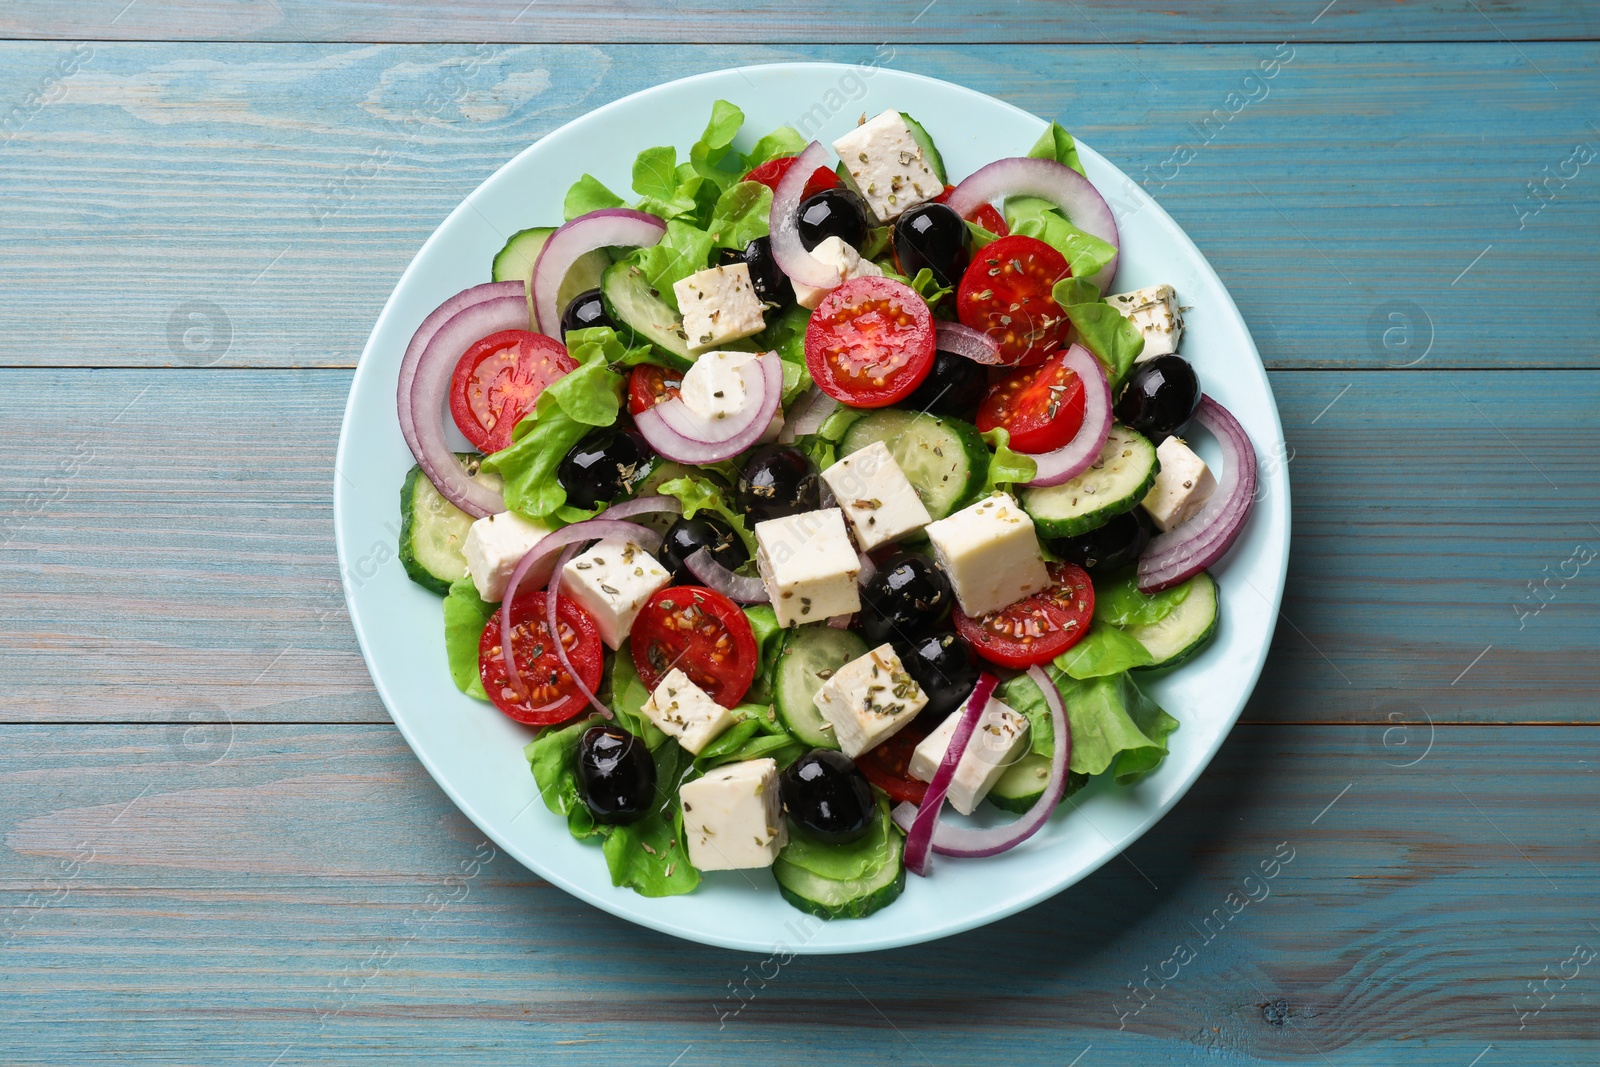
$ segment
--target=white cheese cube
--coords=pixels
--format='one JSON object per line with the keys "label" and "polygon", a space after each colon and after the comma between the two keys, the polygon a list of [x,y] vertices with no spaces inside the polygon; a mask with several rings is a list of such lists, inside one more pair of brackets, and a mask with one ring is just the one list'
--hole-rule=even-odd
{"label": "white cheese cube", "polygon": [[906,210],[941,195],[944,187],[925,160],[923,150],[899,112],[890,108],[834,141],[833,146],[855,185],[879,220],[889,222]]}
{"label": "white cheese cube", "polygon": [[1051,585],[1031,517],[1007,494],[997,493],[943,519],[928,524],[925,531],[934,550],[936,561],[948,576],[963,613],[976,617],[998,610]]}
{"label": "white cheese cube", "polygon": [[[714,351],[701,354],[683,377],[680,392],[682,401],[693,413],[710,422],[734,416],[744,409],[747,396],[746,375],[760,372],[751,366],[759,357],[759,352]],[[785,422],[781,406],[775,409],[773,416],[758,443],[769,443],[777,440]]]}
{"label": "white cheese cube", "polygon": [[861,609],[856,580],[860,570],[859,559],[847,532],[841,510],[832,508],[757,523],[754,532],[758,545],[757,565],[780,625],[786,627],[823,621],[832,616],[851,613]]}
{"label": "white cheese cube", "polygon": [[562,572],[561,594],[575,601],[593,617],[606,645],[615,650],[627,638],[638,613],[652,594],[671,583],[671,575],[654,557],[637,545],[620,538],[610,538],[599,541],[567,563]]}
{"label": "white cheese cube", "polygon": [[[1029,744],[1027,719],[999,700],[990,698],[956,769],[946,796],[956,811],[970,815],[1006,770],[1026,753]],[[909,774],[920,781],[931,782],[942,761],[965,708],[952,713],[916,747],[908,767]]]}
{"label": "white cheese cube", "polygon": [[1177,437],[1169,437],[1156,448],[1159,468],[1154,485],[1141,503],[1160,531],[1166,532],[1182,524],[1199,511],[1216,487],[1216,480],[1202,459]]}
{"label": "white cheese cube", "polygon": [[830,488],[853,529],[858,546],[865,552],[920,529],[932,519],[885,443],[878,441],[839,460],[820,475]]}
{"label": "white cheese cube", "polygon": [[760,868],[771,866],[788,839],[779,796],[778,769],[774,759],[764,758],[723,765],[680,787],[686,845],[690,861],[700,871]]}
{"label": "white cheese cube", "polygon": [[727,342],[750,336],[764,329],[763,306],[753,287],[747,264],[739,263],[703,270],[675,283],[674,290],[683,320],[683,327],[690,351],[703,351]]}
{"label": "white cheese cube", "polygon": [[1144,339],[1144,346],[1137,361],[1177,352],[1184,325],[1181,309],[1172,286],[1164,284],[1106,297],[1107,301],[1138,328]]}
{"label": "white cheese cube", "polygon": [[886,643],[834,671],[813,697],[815,705],[832,727],[832,733],[845,755],[853,759],[891,737],[913,719],[927,703],[927,696],[905,669],[891,644]]}
{"label": "white cheese cube", "polygon": [[642,713],[691,754],[698,755],[705,746],[733,724],[735,720],[727,709],[718,704],[679,669],[674,666],[665,676],[642,707]]}
{"label": "white cheese cube", "polygon": [[[489,602],[500,602],[513,571],[527,552],[552,531],[551,527],[541,522],[530,521],[508,511],[476,520],[469,528],[463,547],[467,568],[482,599]],[[532,590],[544,588],[554,570],[555,559],[553,555],[526,575],[520,588]]]}
{"label": "white cheese cube", "polygon": [[[830,236],[818,244],[812,251],[812,255],[819,260],[836,268],[840,273],[840,282],[861,277],[882,277],[884,272],[874,263],[860,256],[856,249],[837,236]],[[814,311],[831,288],[816,288],[794,281],[793,285],[799,305]]]}

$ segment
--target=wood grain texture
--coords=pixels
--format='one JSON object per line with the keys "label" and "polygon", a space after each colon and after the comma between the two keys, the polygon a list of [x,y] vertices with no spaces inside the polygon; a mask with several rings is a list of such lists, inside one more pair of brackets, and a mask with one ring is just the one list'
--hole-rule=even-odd
{"label": "wood grain texture", "polygon": [[[439,220],[501,164],[539,136],[602,103],[672,78],[738,64],[800,59],[870,60],[873,47],[762,46],[434,46],[87,44],[13,44],[0,45],[0,102],[15,101],[0,155],[0,366],[352,366],[392,285]],[[1594,238],[1600,187],[1591,165],[1552,190],[1539,213],[1526,185],[1557,172],[1579,142],[1600,152],[1600,132],[1586,106],[1600,94],[1600,44],[1308,45],[1299,43],[1273,80],[1245,82],[1275,46],[898,47],[891,65],[956,81],[1061,120],[1151,190],[1209,256],[1240,306],[1270,367],[1595,367],[1600,245]],[[435,85],[484,54],[460,100],[423,125],[408,120]],[[1227,117],[1245,94],[1268,94]]]}
{"label": "wood grain texture", "polygon": [[[1526,986],[1562,971],[1577,945],[1600,945],[1591,904],[1599,839],[1588,813],[1600,799],[1588,727],[1446,727],[1425,761],[1407,770],[1389,766],[1360,730],[1340,727],[1241,727],[1188,797],[1138,844],[1084,883],[1018,917],[928,946],[864,956],[774,960],[691,945],[623,923],[574,900],[500,856],[472,869],[481,838],[436,789],[391,728],[241,726],[226,753],[207,766],[176,757],[161,727],[0,727],[0,798],[10,815],[0,862],[1,1039],[10,1064],[62,1062],[319,1064],[400,1059],[409,1062],[751,1063],[1067,1063],[1092,1045],[1082,1064],[1398,1063],[1463,1067],[1492,1043],[1500,1062],[1587,1065],[1599,1034],[1592,963],[1564,985],[1551,981],[1539,1012]],[[1181,970],[1168,963],[1181,943],[1195,955]],[[1142,1009],[1129,987],[1151,977]]]}

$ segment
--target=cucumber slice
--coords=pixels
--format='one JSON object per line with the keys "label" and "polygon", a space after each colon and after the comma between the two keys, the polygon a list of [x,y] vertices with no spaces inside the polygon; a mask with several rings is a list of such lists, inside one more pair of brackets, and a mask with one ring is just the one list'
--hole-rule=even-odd
{"label": "cucumber slice", "polygon": [[[524,281],[531,298],[533,266],[546,241],[556,231],[550,227],[535,227],[514,233],[493,260],[492,281]],[[602,250],[596,249],[584,254],[573,264],[558,289],[558,305],[564,309],[571,300],[583,292],[600,287],[603,273],[610,265],[610,260]]]}
{"label": "cucumber slice", "polygon": [[1154,658],[1154,663],[1136,669],[1149,670],[1174,666],[1191,657],[1203,647],[1215,633],[1219,616],[1216,582],[1207,572],[1202,572],[1188,580],[1190,592],[1166,617],[1153,624],[1128,627],[1123,631],[1141,642]]}
{"label": "cucumber slice", "polygon": [[[436,593],[445,594],[453,582],[468,573],[463,553],[464,540],[474,519],[442,496],[417,465],[408,473],[401,490],[402,522],[399,537],[398,557],[412,580]],[[497,489],[502,485],[499,476],[480,471],[481,455],[458,452],[457,457],[473,479]]]}
{"label": "cucumber slice", "polygon": [[922,125],[905,112],[900,112],[900,116],[911,132],[913,138],[922,150],[925,162],[942,184],[948,184],[947,173],[940,154],[931,137]]}
{"label": "cucumber slice", "polygon": [[660,350],[677,369],[686,370],[693,365],[694,358],[690,351],[680,315],[658,295],[637,265],[624,261],[606,268],[600,287],[608,314],[617,325],[632,334],[632,343],[647,342]]}
{"label": "cucumber slice", "polygon": [[798,909],[824,919],[863,918],[883,908],[898,898],[907,883],[903,861],[903,840],[898,832],[890,831],[889,838],[893,859],[863,878],[847,880],[829,879],[784,861],[781,856],[774,862],[772,870],[783,898]]}
{"label": "cucumber slice", "polygon": [[774,685],[774,697],[776,708],[785,728],[802,743],[815,748],[839,749],[831,728],[816,706],[813,698],[829,676],[842,666],[866,654],[870,650],[864,640],[853,632],[818,626],[796,628],[788,633],[778,657]]}
{"label": "cucumber slice", "polygon": [[[1049,778],[1050,758],[1030,751],[1007,770],[990,790],[986,799],[1000,809],[1020,814],[1027,812],[1042,795]],[[1088,775],[1069,772],[1063,796],[1069,796],[1087,783]]]}
{"label": "cucumber slice", "polygon": [[1093,465],[1075,478],[1056,486],[1025,489],[1020,496],[1021,505],[1033,518],[1039,534],[1044,537],[1074,536],[1097,528],[1116,516],[1138,506],[1153,485],[1159,468],[1155,448],[1144,436],[1124,426],[1114,425],[1099,456]]}
{"label": "cucumber slice", "polygon": [[841,458],[879,441],[883,441],[935,520],[945,517],[980,495],[987,472],[990,454],[977,429],[965,421],[894,409],[881,409],[858,420],[847,431],[837,450]]}

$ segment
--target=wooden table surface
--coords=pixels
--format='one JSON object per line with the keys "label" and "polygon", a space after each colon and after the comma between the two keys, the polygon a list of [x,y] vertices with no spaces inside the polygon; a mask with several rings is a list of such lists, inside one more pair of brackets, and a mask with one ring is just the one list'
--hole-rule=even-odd
{"label": "wooden table surface", "polygon": [[[709,1063],[1547,1065],[1600,1063],[1600,732],[1600,475],[1600,7],[1582,0],[1294,0],[1183,5],[924,0],[693,3],[456,0],[14,0],[0,7],[0,507],[0,832],[0,1061],[8,1064]],[[482,842],[415,760],[375,696],[346,617],[332,539],[332,458],[352,366],[391,287],[424,239],[463,196],[529,142],[599,104],[668,79],[742,63],[872,58],[976,88],[1062,122],[1151,190],[1212,260],[1257,336],[1284,419],[1297,513],[1288,588],[1267,670],[1237,729],[1189,797],[1120,859],[1057,898],[992,927],[911,950],[773,964],[643,931],[569,898],[506,857],[491,858],[442,911],[429,903]],[[1269,895],[1236,912],[1244,877],[1278,856]],[[422,102],[476,56],[466,88],[442,112]]]}

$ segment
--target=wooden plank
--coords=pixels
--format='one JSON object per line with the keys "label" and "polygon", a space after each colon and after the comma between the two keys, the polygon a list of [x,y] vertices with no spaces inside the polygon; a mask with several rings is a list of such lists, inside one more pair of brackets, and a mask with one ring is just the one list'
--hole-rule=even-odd
{"label": "wooden plank", "polygon": [[[590,46],[88,45],[0,44],[0,101],[12,101],[0,153],[0,365],[352,366],[392,285],[431,230],[474,186],[531,141],[602,103],[668,79],[734,65],[798,59],[872,60],[872,46]],[[1268,82],[1243,80],[1279,50],[1267,43],[1193,48],[1087,45],[1031,48],[919,45],[897,49],[892,65],[969,85],[1064,122],[1151,189],[1205,251],[1231,288],[1271,367],[1596,367],[1594,347],[1574,342],[1600,328],[1600,246],[1592,233],[1600,181],[1551,179],[1552,200],[1535,216],[1528,184],[1560,171],[1578,142],[1600,148],[1582,104],[1600,94],[1600,45],[1299,45]],[[471,106],[449,105],[425,127],[407,119],[431,91],[451,77],[466,77]],[[140,3],[125,18],[152,17],[168,8]],[[1363,8],[1346,0],[1323,21]],[[53,5],[11,7],[13,19]],[[244,33],[251,19],[229,8]]]}
{"label": "wooden plank", "polygon": [[1387,1063],[1464,1067],[1493,1045],[1492,1062],[1588,1065],[1599,1033],[1591,1004],[1596,933],[1591,907],[1600,781],[1584,758],[1593,727],[1447,727],[1425,762],[1406,770],[1387,766],[1360,730],[1340,727],[1240,727],[1190,794],[1123,857],[1075,888],[1015,918],[928,946],[863,956],[773,959],[694,946],[609,918],[498,856],[467,878],[481,838],[433,785],[390,727],[241,727],[225,760],[205,767],[173,757],[162,728],[130,726],[0,727],[0,800],[11,815],[0,865],[5,922],[0,1035],[10,1063],[78,1062],[315,1064],[369,1060],[654,1063],[811,1062],[824,1046],[833,1063],[1071,1062],[1114,1064]]}
{"label": "wooden plank", "polygon": [[438,18],[438,9],[412,0],[366,3],[355,0],[270,0],[239,5],[208,0],[130,4],[122,0],[47,0],[9,8],[0,18],[0,36],[43,39],[345,41],[428,42],[446,41],[589,42],[598,39],[634,42],[936,42],[955,43],[1201,42],[1278,41],[1291,35],[1324,41],[1413,40],[1487,41],[1592,38],[1600,34],[1600,20],[1591,6],[1572,0],[1551,3],[1391,2],[1356,0],[1255,4],[1237,2],[1178,5],[1143,2],[1115,5],[1059,5],[1040,0],[978,4],[893,0],[873,5],[826,0],[800,7],[767,0],[737,5],[660,3],[647,0],[603,0],[597,3],[541,2],[534,6],[473,0],[451,6],[449,19]]}
{"label": "wooden plank", "polygon": [[[9,370],[0,372],[5,395],[27,399],[0,412],[12,459],[0,480],[5,648],[0,651],[0,721],[385,721],[348,627],[332,545],[332,458],[350,375],[343,372]],[[1600,585],[1594,566],[1570,562],[1578,544],[1600,551],[1600,534],[1585,517],[1600,514],[1600,487],[1593,459],[1600,436],[1600,372],[1470,374],[1416,370],[1409,372],[1274,372],[1273,379],[1289,443],[1295,514],[1290,580],[1271,660],[1247,717],[1262,721],[1384,722],[1398,708],[1418,721],[1592,720],[1600,630]],[[1247,597],[1224,604],[1225,613],[1263,610]],[[63,435],[59,413],[71,410],[73,430]]]}

